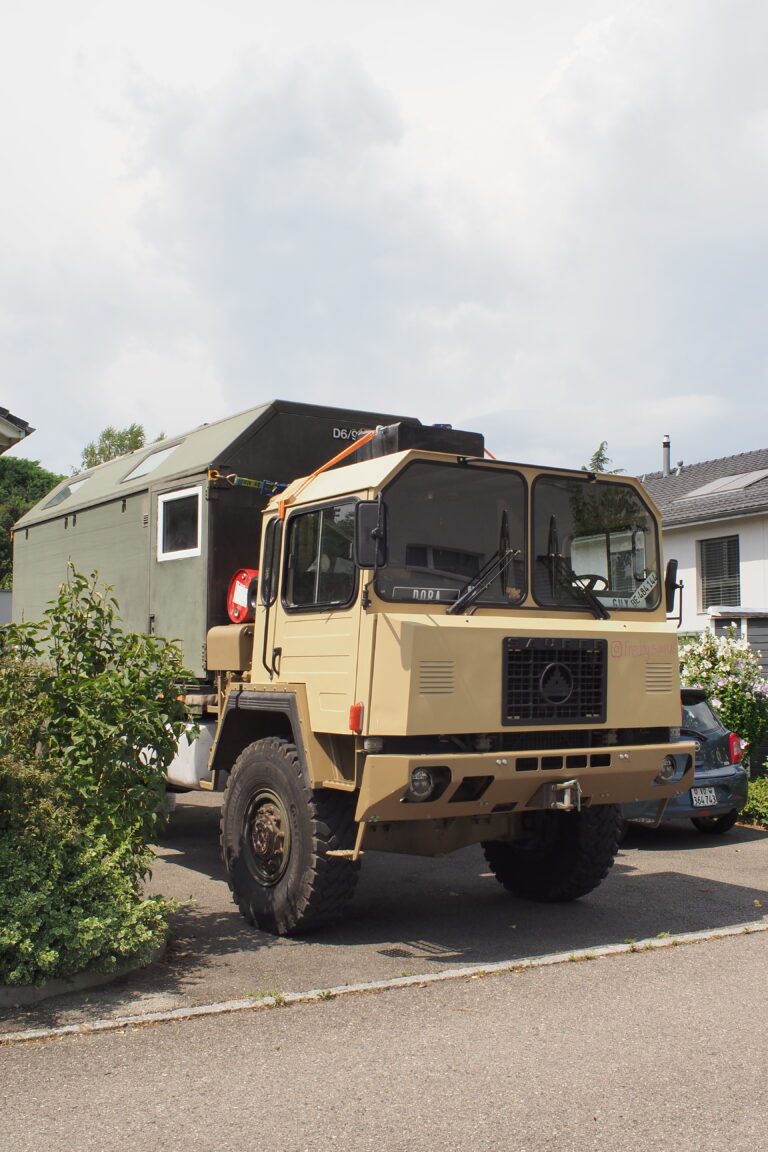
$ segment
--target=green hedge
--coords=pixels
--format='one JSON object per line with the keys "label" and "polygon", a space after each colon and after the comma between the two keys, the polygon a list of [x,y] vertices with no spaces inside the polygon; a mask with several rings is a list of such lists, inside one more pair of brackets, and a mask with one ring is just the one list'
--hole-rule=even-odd
{"label": "green hedge", "polygon": [[751,780],[749,784],[749,792],[747,804],[740,814],[741,820],[768,827],[768,775]]}
{"label": "green hedge", "polygon": [[0,632],[0,984],[39,983],[92,967],[106,972],[132,960],[144,961],[165,937],[171,904],[159,897],[146,898],[141,890],[154,858],[148,847],[155,837],[165,792],[164,772],[188,719],[176,686],[189,680],[178,649],[158,638],[125,633],[119,625],[116,601],[95,580],[73,571],[39,624],[9,626]]}

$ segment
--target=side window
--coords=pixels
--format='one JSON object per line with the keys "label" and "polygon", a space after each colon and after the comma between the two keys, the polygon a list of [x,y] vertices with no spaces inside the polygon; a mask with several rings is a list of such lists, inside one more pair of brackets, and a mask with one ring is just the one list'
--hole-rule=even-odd
{"label": "side window", "polygon": [[282,536],[282,521],[274,517],[268,523],[265,536],[263,557],[260,567],[260,594],[261,602],[266,608],[274,603],[277,592],[280,551]]}
{"label": "side window", "polygon": [[285,601],[287,606],[296,608],[319,607],[347,604],[353,597],[357,583],[357,575],[353,557],[355,503],[350,502],[293,515],[288,524],[288,556],[285,583]]}
{"label": "side window", "polygon": [[699,543],[700,559],[700,585],[701,609],[705,610],[712,605],[740,606],[740,572],[739,535],[702,540]]}
{"label": "side window", "polygon": [[201,555],[201,526],[202,512],[201,487],[194,487],[165,494],[158,496],[158,529],[157,560],[162,561]]}

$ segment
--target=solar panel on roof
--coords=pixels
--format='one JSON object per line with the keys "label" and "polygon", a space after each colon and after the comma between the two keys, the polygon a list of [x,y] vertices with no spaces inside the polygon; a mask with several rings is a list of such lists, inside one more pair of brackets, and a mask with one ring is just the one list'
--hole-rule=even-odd
{"label": "solar panel on roof", "polygon": [[680,497],[680,499],[690,499],[730,492],[740,491],[768,477],[768,468],[750,472],[721,477],[706,484]]}

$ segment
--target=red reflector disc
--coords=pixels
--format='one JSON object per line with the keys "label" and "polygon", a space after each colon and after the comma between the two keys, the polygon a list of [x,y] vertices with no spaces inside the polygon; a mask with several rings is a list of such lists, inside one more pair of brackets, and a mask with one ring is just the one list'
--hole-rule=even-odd
{"label": "red reflector disc", "polygon": [[233,576],[229,586],[227,601],[227,610],[229,618],[233,623],[244,623],[253,621],[255,615],[256,593],[258,574],[258,570],[241,569]]}

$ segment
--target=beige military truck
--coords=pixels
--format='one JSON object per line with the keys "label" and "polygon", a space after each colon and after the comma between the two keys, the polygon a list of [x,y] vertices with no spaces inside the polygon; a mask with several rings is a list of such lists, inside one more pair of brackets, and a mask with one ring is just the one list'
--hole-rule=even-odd
{"label": "beige military truck", "polygon": [[113,584],[129,626],[180,638],[198,681],[186,694],[202,725],[199,740],[183,743],[168,775],[171,786],[224,791],[220,843],[229,882],[243,916],[266,931],[283,934],[312,929],[341,912],[352,895],[361,860],[371,851],[437,855],[479,842],[498,881],[519,897],[560,902],[585,895],[605,877],[616,852],[619,803],[654,799],[660,816],[667,799],[689,788],[694,746],[681,742],[676,628],[667,621],[675,589],[674,562],[662,572],[659,515],[637,480],[496,461],[485,454],[482,436],[414,421],[276,401],[64,481],[16,526],[16,618],[34,619],[70,561],[98,569]]}
{"label": "beige military truck", "polygon": [[666,617],[674,595],[675,567],[661,574],[659,517],[638,482],[627,478],[498,462],[484,457],[481,437],[446,429],[397,426],[378,429],[353,462],[294,483],[265,510],[255,621],[211,629],[207,662],[217,686],[207,705],[217,717],[203,787],[225,787],[220,840],[229,882],[243,916],[263,929],[282,934],[309,929],[339,913],[351,897],[361,859],[369,851],[438,855],[479,842],[498,880],[515,895],[545,901],[567,901],[588,893],[607,874],[616,852],[619,803],[646,796],[663,804],[690,785],[693,746],[679,742],[680,706],[676,634]]}

